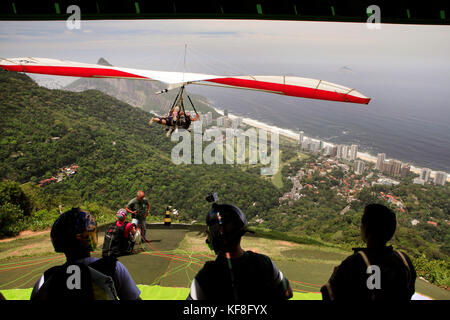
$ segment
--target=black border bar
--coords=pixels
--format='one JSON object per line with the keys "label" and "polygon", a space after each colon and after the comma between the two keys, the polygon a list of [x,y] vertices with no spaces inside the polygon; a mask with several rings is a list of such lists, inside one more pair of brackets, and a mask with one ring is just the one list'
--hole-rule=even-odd
{"label": "black border bar", "polygon": [[46,0],[42,1],[8,0],[2,0],[0,6],[0,20],[16,21],[21,20],[67,20],[72,14],[66,10],[71,5],[79,6],[83,20],[148,19],[226,19],[275,20],[350,22],[367,22],[369,15],[367,8],[371,5],[377,5],[380,9],[381,23],[422,24],[429,24],[446,25],[450,24],[450,4],[449,0],[422,1],[398,0],[394,1],[384,0],[320,0],[316,1],[292,0],[119,0],[115,1],[105,0]]}

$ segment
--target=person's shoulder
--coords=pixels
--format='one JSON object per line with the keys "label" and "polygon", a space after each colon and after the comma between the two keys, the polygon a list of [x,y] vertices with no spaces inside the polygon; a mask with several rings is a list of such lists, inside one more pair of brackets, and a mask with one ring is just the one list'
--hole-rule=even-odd
{"label": "person's shoulder", "polygon": [[392,251],[395,252],[398,257],[403,260],[403,258],[405,259],[407,263],[409,268],[413,270],[415,270],[414,266],[411,259],[406,253],[402,251],[397,249]]}
{"label": "person's shoulder", "polygon": [[127,206],[129,207],[130,205],[133,206],[137,204],[138,203],[138,199],[137,201],[136,197],[132,198],[128,203]]}
{"label": "person's shoulder", "polygon": [[342,262],[350,263],[355,261],[359,259],[361,259],[361,254],[357,253],[360,251],[356,251],[346,257]]}
{"label": "person's shoulder", "polygon": [[200,270],[199,273],[201,272],[205,272],[213,268],[217,265],[217,262],[214,260],[210,260],[212,261],[206,261],[203,266]]}
{"label": "person's shoulder", "polygon": [[200,269],[195,277],[199,283],[208,283],[208,282],[212,276],[213,278],[217,273],[217,262],[215,261],[207,261],[207,263],[206,261],[201,269]]}
{"label": "person's shoulder", "polygon": [[101,259],[99,258],[90,256],[76,261],[77,263],[81,263],[87,265],[89,265]]}
{"label": "person's shoulder", "polygon": [[341,262],[337,267],[337,268],[334,273],[340,273],[338,274],[347,273],[353,273],[353,270],[358,268],[354,266],[360,266],[358,265],[364,264],[364,261],[358,252],[359,251],[355,251],[354,253],[348,256],[344,259]]}
{"label": "person's shoulder", "polygon": [[125,227],[126,231],[127,230],[131,229],[134,225],[132,222],[126,222]]}
{"label": "person's shoulder", "polygon": [[272,262],[271,258],[268,256],[264,254],[259,253],[248,250],[247,252],[246,250],[246,255],[251,259],[263,261],[268,262]]}
{"label": "person's shoulder", "polygon": [[246,251],[246,257],[249,261],[248,262],[254,265],[264,266],[264,269],[270,270],[275,269],[277,269],[276,265],[270,257],[264,254],[258,253],[251,251]]}
{"label": "person's shoulder", "polygon": [[352,265],[356,263],[361,264],[359,263],[364,263],[364,261],[362,257],[358,252],[362,250],[355,250],[352,254],[348,256],[343,260],[342,259],[341,265],[345,265],[344,266],[348,265]]}
{"label": "person's shoulder", "polygon": [[401,255],[405,257],[405,259],[410,260],[411,260],[409,256],[408,257],[407,253],[402,250],[397,249],[393,249],[393,252],[395,252],[399,255]]}
{"label": "person's shoulder", "polygon": [[131,278],[131,275],[125,265],[119,261],[116,261],[115,269],[116,279],[117,279],[122,282],[126,279]]}
{"label": "person's shoulder", "polygon": [[124,264],[119,261],[116,261],[116,270],[124,271],[128,272],[128,271]]}

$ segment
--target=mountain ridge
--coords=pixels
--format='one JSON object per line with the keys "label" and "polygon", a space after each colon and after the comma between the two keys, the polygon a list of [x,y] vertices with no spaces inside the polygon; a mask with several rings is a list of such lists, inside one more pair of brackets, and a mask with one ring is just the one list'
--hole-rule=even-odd
{"label": "mountain ridge", "polygon": [[[149,112],[153,112],[161,115],[167,113],[176,97],[177,91],[173,90],[163,94],[157,94],[155,93],[166,89],[166,85],[158,81],[144,80],[118,79],[90,78],[80,78],[65,86],[64,89],[75,92],[81,92],[94,89],[114,97],[133,106]],[[213,119],[220,115],[214,109],[209,106],[210,103],[207,98],[194,94],[190,94],[197,111],[202,113],[213,112]],[[113,66],[103,57],[98,60],[97,64],[102,65]],[[184,106],[190,110],[192,106],[188,103]]]}

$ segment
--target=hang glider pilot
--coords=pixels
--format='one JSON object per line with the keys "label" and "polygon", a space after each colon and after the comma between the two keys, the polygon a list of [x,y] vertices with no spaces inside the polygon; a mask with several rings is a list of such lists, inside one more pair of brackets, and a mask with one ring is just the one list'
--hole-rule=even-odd
{"label": "hang glider pilot", "polygon": [[173,107],[165,117],[152,117],[149,122],[149,126],[154,122],[170,127],[167,132],[167,136],[170,136],[172,132],[180,127],[184,129],[188,130],[192,121],[196,121],[199,117],[192,118],[190,113],[184,111],[184,108],[180,108],[180,104]]}

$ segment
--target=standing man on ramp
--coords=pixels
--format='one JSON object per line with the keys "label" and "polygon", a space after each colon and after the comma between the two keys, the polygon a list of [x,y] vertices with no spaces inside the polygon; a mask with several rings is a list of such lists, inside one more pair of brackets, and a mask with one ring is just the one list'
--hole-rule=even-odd
{"label": "standing man on ramp", "polygon": [[141,242],[147,242],[146,233],[146,218],[148,215],[150,208],[150,204],[148,200],[143,196],[145,196],[143,190],[138,190],[136,198],[131,199],[126,208],[126,211],[132,215],[132,223],[138,226],[141,231],[141,235],[142,239]]}

